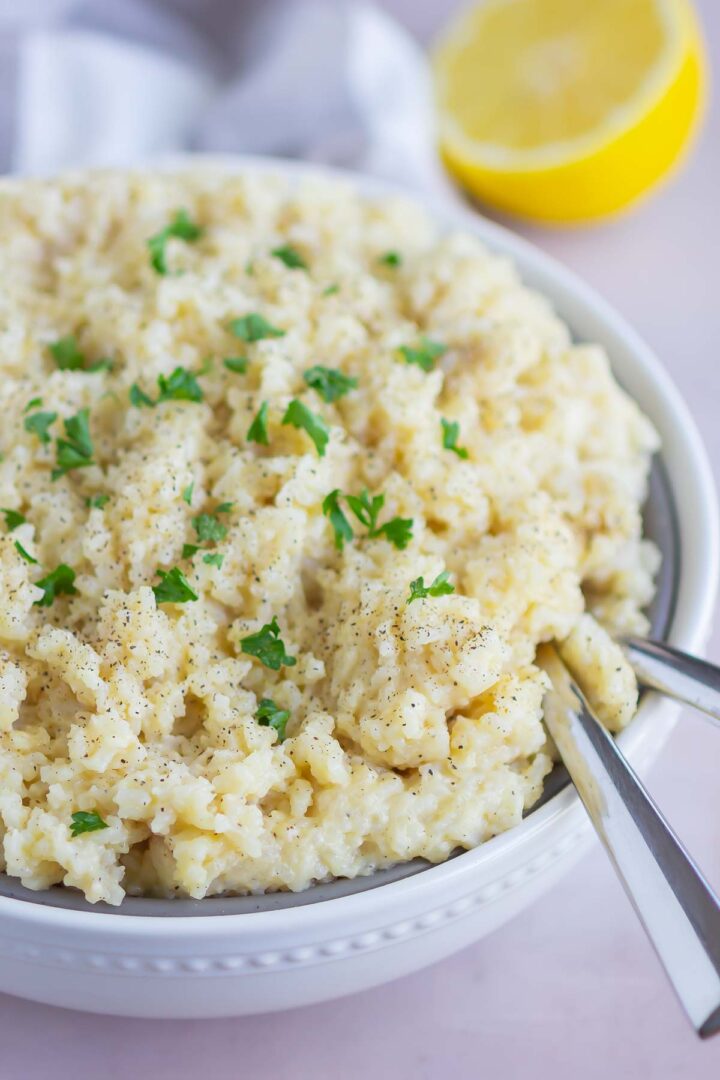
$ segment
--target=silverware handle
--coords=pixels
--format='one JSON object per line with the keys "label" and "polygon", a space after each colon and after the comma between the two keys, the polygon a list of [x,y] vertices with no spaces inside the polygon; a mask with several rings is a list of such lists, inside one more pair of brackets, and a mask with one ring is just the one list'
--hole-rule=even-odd
{"label": "silverware handle", "polygon": [[592,715],[585,698],[555,655],[546,666],[556,691],[546,709],[546,723],[577,790],[677,994],[697,1032],[704,1038],[720,1030],[720,902],[603,725]]}
{"label": "silverware handle", "polygon": [[720,667],[675,649],[663,643],[640,638],[626,637],[621,643],[641,685],[655,690],[698,709],[720,725]]}

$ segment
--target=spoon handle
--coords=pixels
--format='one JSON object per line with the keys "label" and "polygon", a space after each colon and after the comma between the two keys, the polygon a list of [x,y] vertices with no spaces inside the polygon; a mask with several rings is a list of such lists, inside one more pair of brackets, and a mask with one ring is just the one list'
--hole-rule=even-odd
{"label": "spoon handle", "polygon": [[640,683],[647,688],[655,690],[697,708],[720,725],[720,668],[662,643],[641,638],[627,637],[621,643]]}
{"label": "spoon handle", "polygon": [[599,836],[689,1018],[699,1035],[704,1038],[720,1030],[720,902],[605,728],[592,713],[584,697],[553,647],[545,647],[539,659],[553,682],[553,689],[546,697],[545,722]]}

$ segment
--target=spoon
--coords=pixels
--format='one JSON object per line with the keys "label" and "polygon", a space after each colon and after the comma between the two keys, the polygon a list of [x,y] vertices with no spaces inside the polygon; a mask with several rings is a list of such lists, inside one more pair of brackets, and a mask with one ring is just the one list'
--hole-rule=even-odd
{"label": "spoon", "polygon": [[538,651],[538,661],[551,678],[553,688],[545,695],[545,722],[592,822],[696,1032],[704,1039],[720,1030],[720,901],[622,754],[614,739],[598,720],[552,645],[545,645]]}
{"label": "spoon", "polygon": [[696,708],[720,725],[720,668],[660,642],[636,637],[626,637],[620,642],[641,686],[654,690]]}

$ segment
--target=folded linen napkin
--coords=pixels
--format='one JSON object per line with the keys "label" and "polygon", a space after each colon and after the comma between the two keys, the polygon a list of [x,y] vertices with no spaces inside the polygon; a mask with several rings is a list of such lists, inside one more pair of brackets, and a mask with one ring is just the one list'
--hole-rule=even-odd
{"label": "folded linen napkin", "polygon": [[371,5],[341,0],[26,0],[0,0],[0,171],[46,173],[82,166],[125,165],[184,150],[279,155],[350,167],[428,191],[450,192],[434,148],[433,114],[427,65],[420,49],[394,21]]}

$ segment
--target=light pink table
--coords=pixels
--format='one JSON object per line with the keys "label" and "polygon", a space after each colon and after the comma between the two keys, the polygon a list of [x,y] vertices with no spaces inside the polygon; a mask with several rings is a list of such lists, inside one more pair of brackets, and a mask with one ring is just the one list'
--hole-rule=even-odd
{"label": "light pink table", "polygon": [[[124,1080],[135,1075],[160,1080],[262,1078],[269,1080],[445,1080],[532,1078],[536,1080],[719,1080],[720,1040],[702,1045],[692,1036],[603,853],[597,849],[545,899],[488,940],[424,972],[362,995],[286,1014],[228,1021],[164,1022],[103,1018],[40,1006],[0,996],[0,1080]],[[720,465],[720,123],[717,109],[710,117],[701,147],[684,174],[653,202],[628,219],[592,230],[563,233],[526,229],[526,233],[597,286],[645,335],[672,373],[690,403],[716,466]],[[651,788],[715,885],[720,888],[720,734],[687,714],[651,777]],[[451,5],[440,0],[393,0],[386,5],[425,36],[444,18]],[[720,5],[714,0],[701,3],[714,62],[720,69]],[[720,633],[716,633],[710,654],[720,661]],[[67,1005],[74,1001],[68,984]]]}

